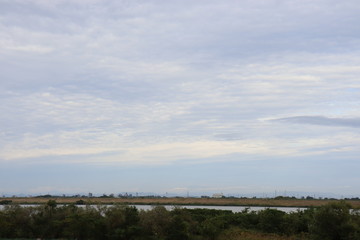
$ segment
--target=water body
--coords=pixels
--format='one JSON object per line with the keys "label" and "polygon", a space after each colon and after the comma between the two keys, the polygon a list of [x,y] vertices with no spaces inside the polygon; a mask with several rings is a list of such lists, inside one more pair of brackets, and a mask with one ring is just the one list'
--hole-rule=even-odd
{"label": "water body", "polygon": [[[192,205],[175,205],[177,206],[171,205],[162,205],[168,210],[172,210],[175,208],[197,209],[208,209],[223,210],[227,210],[231,211],[235,213],[241,212],[247,209],[250,211],[260,211],[268,208],[273,209],[275,209],[288,213],[306,210],[308,208],[290,207],[270,207],[262,206],[264,207],[250,206],[214,206]],[[133,206],[137,208],[139,210],[146,210],[144,211],[150,210],[156,206],[158,205],[130,205],[128,206]],[[32,204],[33,205],[21,205],[19,206],[26,207],[35,207],[40,205],[36,205]],[[116,205],[92,205],[93,207],[102,206],[110,207]],[[0,210],[4,209],[5,205],[0,205]],[[79,207],[84,207],[87,205],[76,205]],[[62,206],[60,203],[58,206]]]}
{"label": "water body", "polygon": [[[164,205],[164,207],[168,210],[172,210],[175,208],[197,209],[208,209],[223,210],[227,210],[231,211],[235,213],[241,212],[247,209],[250,211],[259,211],[270,208],[271,209],[275,209],[286,212],[287,213],[293,212],[297,212],[298,210],[302,211],[308,208],[288,207],[269,207],[263,206],[265,207],[247,206],[212,206],[194,205],[188,206],[190,205],[178,206],[168,205]],[[153,205],[131,205],[134,206],[140,210],[150,210],[155,206]]]}

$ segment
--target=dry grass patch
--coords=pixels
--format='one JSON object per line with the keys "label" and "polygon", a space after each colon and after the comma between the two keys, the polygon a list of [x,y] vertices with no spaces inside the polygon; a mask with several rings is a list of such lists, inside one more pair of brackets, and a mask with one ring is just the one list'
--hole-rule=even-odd
{"label": "dry grass patch", "polygon": [[[313,206],[315,207],[324,205],[333,202],[337,202],[337,200],[311,200],[289,199],[252,199],[230,198],[223,198],[219,199],[211,198],[60,198],[34,198],[28,197],[30,198],[2,198],[1,200],[10,200],[14,203],[25,204],[38,204],[45,203],[49,200],[56,200],[58,203],[63,204],[75,203],[76,201],[83,200],[88,203],[97,204],[123,204],[164,205],[206,205],[229,206],[265,206],[272,207],[270,206],[283,207],[306,207]],[[355,208],[360,208],[360,201],[345,201],[350,204]]]}

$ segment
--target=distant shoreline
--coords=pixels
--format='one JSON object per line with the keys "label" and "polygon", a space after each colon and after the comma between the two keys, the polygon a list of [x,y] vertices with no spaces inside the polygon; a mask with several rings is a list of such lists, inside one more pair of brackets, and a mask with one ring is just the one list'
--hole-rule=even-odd
{"label": "distant shoreline", "polygon": [[[332,202],[336,202],[340,200],[310,199],[312,200],[301,199],[284,199],[242,198],[168,198],[148,198],[144,197],[124,198],[118,198],[78,197],[45,197],[47,198],[39,197],[11,197],[9,198],[0,198],[0,202],[10,202],[14,204],[44,204],[50,200],[54,200],[60,204],[64,204],[79,203],[79,201],[85,204],[90,204],[109,205],[113,204],[134,205],[182,205],[225,206],[245,206],[280,207],[318,207]],[[360,200],[343,200],[354,208],[360,208]]]}

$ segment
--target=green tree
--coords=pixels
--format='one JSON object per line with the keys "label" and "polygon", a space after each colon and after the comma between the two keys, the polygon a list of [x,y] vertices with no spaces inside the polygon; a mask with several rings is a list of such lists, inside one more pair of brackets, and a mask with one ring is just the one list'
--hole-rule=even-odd
{"label": "green tree", "polygon": [[259,212],[259,227],[261,231],[269,233],[284,233],[284,225],[285,221],[284,216],[286,215],[285,212],[275,209],[269,209],[269,208]]}
{"label": "green tree", "polygon": [[0,214],[0,237],[15,238],[25,238],[33,236],[32,226],[31,215],[33,208],[24,208],[17,205],[7,205],[4,209]]}
{"label": "green tree", "polygon": [[166,235],[166,230],[169,226],[171,219],[170,212],[163,206],[157,206],[147,211],[141,211],[139,215],[140,217],[140,221],[141,227],[146,235],[151,236],[155,239],[164,239]]}
{"label": "green tree", "polygon": [[106,210],[105,215],[105,221],[107,230],[108,238],[111,239],[118,239],[122,240],[133,239],[137,239],[141,234],[141,230],[139,224],[140,220],[138,211],[136,207],[131,207],[115,206]]}
{"label": "green tree", "polygon": [[311,227],[311,233],[314,239],[319,240],[359,240],[359,226],[357,222],[359,216],[351,214],[351,205],[350,205],[342,201],[340,202],[332,203],[321,207],[315,211],[314,221]]}
{"label": "green tree", "polygon": [[186,222],[178,215],[175,215],[172,220],[167,230],[167,240],[185,240],[190,239],[189,233],[188,230],[188,226]]}
{"label": "green tree", "polygon": [[106,233],[104,218],[96,208],[89,206],[85,208],[78,207],[74,205],[71,205],[64,207],[64,219],[59,223],[63,223],[63,230],[62,237],[66,237],[68,239],[105,239]]}

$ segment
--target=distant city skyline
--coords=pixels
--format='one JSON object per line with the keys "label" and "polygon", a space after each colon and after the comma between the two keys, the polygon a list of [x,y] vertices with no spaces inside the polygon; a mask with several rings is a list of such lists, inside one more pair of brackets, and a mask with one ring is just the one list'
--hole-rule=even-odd
{"label": "distant city skyline", "polygon": [[223,1],[105,0],[0,0],[0,195],[6,194],[91,193],[143,192],[185,194],[194,193],[254,194],[280,191],[353,197],[360,197],[360,28],[359,1],[316,0],[312,1],[241,1],[227,0]]}

